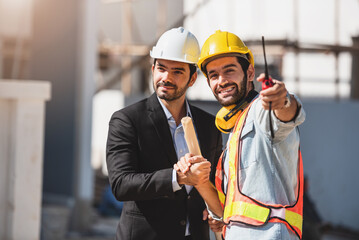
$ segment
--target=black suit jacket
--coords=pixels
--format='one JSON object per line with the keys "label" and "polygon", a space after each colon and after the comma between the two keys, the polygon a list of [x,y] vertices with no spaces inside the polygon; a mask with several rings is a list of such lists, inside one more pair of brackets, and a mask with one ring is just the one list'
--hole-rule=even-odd
{"label": "black suit jacket", "polygon": [[[207,222],[202,220],[202,213],[205,208],[204,201],[194,187],[188,195],[184,187],[179,191],[173,192],[172,179],[173,164],[178,161],[168,123],[164,112],[155,94],[152,96],[114,113],[110,121],[107,145],[107,164],[110,183],[115,197],[120,201],[125,201],[117,231],[116,239],[127,240],[152,240],[158,239],[175,240],[184,239],[187,214],[189,218],[191,236],[195,240],[204,240],[209,239],[209,230]],[[211,181],[214,181],[215,168],[222,149],[222,138],[220,132],[216,129],[213,116],[196,107],[190,106],[192,117],[198,137],[202,155],[212,163]]]}

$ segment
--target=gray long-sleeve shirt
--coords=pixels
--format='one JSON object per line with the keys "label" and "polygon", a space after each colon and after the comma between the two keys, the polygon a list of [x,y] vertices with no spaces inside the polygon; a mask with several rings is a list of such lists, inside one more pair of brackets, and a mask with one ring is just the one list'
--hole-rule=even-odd
{"label": "gray long-sleeve shirt", "polygon": [[[297,195],[297,171],[299,139],[299,133],[296,127],[305,121],[305,113],[298,98],[295,98],[300,106],[300,112],[294,121],[288,122],[282,122],[274,115],[273,110],[271,115],[275,136],[273,141],[270,136],[269,117],[269,111],[263,110],[261,102],[258,97],[254,101],[248,113],[247,119],[241,135],[242,143],[242,150],[240,167],[240,186],[241,190],[244,194],[262,202],[269,204],[274,204],[291,205],[296,201]],[[232,223],[227,227],[225,240],[259,239],[263,240],[270,239],[281,239],[285,240],[298,238],[295,234],[288,230],[284,223],[269,223],[260,227],[252,227],[238,223]],[[228,155],[227,153],[224,165],[225,176],[224,177],[224,186],[227,186],[228,164]],[[230,141],[231,134],[228,141]]]}

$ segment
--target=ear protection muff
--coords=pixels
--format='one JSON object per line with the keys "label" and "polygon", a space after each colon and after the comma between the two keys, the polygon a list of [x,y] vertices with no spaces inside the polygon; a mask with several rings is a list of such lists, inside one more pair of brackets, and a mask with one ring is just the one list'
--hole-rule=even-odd
{"label": "ear protection muff", "polygon": [[216,116],[215,123],[216,127],[222,132],[227,134],[231,131],[235,124],[238,118],[241,114],[243,111],[254,98],[258,93],[256,91],[252,90],[248,93],[247,97],[237,104],[222,107],[218,112]]}
{"label": "ear protection muff", "polygon": [[[245,107],[239,107],[239,105],[233,104],[235,105],[226,106],[222,107],[218,112],[216,116],[215,123],[216,127],[222,132],[228,134],[234,126],[237,120],[237,119],[242,112]],[[246,106],[248,105],[247,103]]]}

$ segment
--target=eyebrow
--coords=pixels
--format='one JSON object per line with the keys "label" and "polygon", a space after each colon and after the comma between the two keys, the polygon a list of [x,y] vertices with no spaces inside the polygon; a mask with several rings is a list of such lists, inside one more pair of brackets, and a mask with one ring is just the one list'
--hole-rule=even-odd
{"label": "eyebrow", "polygon": [[232,67],[237,67],[237,65],[233,64],[230,64],[226,65],[222,68],[224,69]]}
{"label": "eyebrow", "polygon": [[[177,70],[184,71],[185,73],[185,68],[181,67],[174,67],[176,68],[171,68],[171,70]],[[157,63],[158,67],[159,66],[167,69],[168,67],[158,62]]]}
{"label": "eyebrow", "polygon": [[[237,67],[237,65],[233,64],[227,64],[229,65],[225,65],[222,69],[226,69],[232,67]],[[211,71],[210,72],[209,70],[208,75],[216,71],[214,70]]]}

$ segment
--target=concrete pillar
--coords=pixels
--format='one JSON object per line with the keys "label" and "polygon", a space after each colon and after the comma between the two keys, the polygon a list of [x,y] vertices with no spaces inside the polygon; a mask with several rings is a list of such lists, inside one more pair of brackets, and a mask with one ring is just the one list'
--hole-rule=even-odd
{"label": "concrete pillar", "polygon": [[76,96],[77,100],[76,113],[76,164],[75,169],[76,173],[75,180],[75,205],[72,223],[72,229],[79,231],[86,231],[91,223],[91,211],[93,203],[94,183],[94,172],[91,165],[92,120],[92,106],[95,89],[95,81],[97,62],[97,46],[98,42],[97,37],[98,32],[97,19],[99,5],[98,1],[88,0],[78,1],[80,5],[78,14],[79,34],[78,44],[79,48],[79,52],[77,61],[78,65],[77,89]]}
{"label": "concrete pillar", "polygon": [[0,172],[0,239],[5,239],[14,240],[18,239],[29,240],[37,240],[40,236],[40,226],[42,186],[43,149],[45,106],[45,101],[50,100],[50,85],[48,82],[32,81],[0,80]]}

